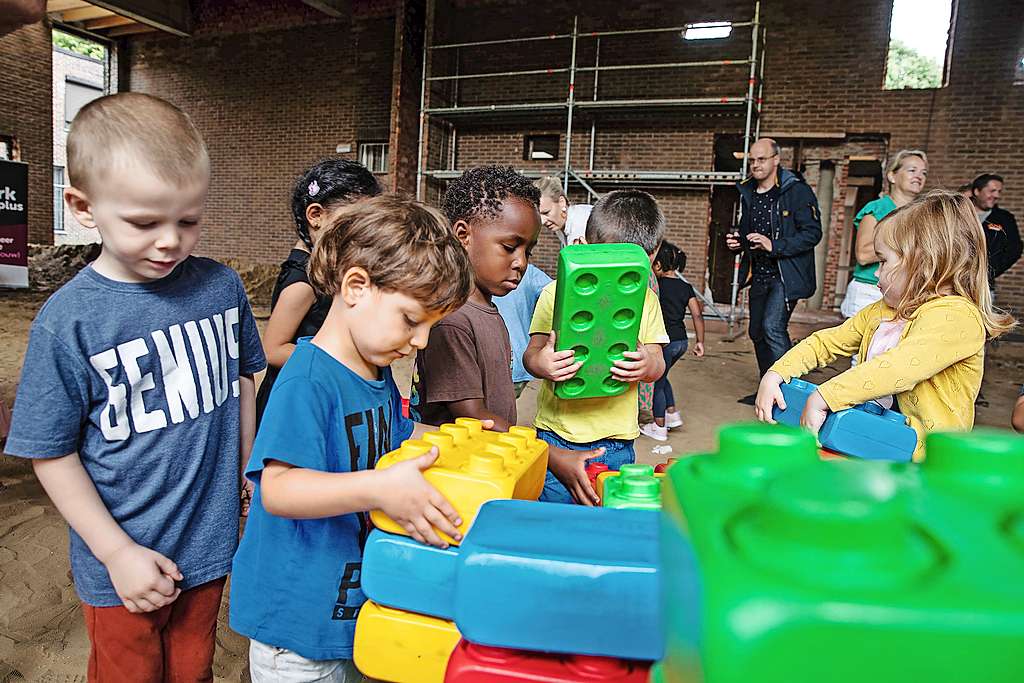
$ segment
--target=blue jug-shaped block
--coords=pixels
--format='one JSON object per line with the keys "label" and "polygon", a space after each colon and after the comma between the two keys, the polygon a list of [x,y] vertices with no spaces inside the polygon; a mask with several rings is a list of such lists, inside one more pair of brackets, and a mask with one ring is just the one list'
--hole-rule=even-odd
{"label": "blue jug-shaped block", "polygon": [[907,425],[905,416],[898,412],[886,409],[874,402],[869,402],[850,409],[829,414],[818,434],[818,439],[823,447],[845,455],[862,459],[910,462],[917,444],[917,434],[914,429]]}
{"label": "blue jug-shaped block", "polygon": [[524,650],[648,660],[661,659],[665,646],[660,614],[658,511],[584,507],[515,500],[497,500],[486,503],[460,549],[454,620],[466,639],[479,644]]}
{"label": "blue jug-shaped block", "polygon": [[420,543],[409,537],[391,534],[378,530],[372,530],[365,545],[362,565],[361,584],[363,591],[370,600],[385,606],[451,620],[454,615],[454,599],[459,548],[454,546],[442,549]]}
{"label": "blue jug-shaped block", "polygon": [[786,409],[782,410],[776,405],[773,409],[773,419],[782,424],[796,427],[800,427],[800,420],[807,400],[818,388],[816,384],[793,377],[788,383],[784,383],[780,386],[786,405]]}

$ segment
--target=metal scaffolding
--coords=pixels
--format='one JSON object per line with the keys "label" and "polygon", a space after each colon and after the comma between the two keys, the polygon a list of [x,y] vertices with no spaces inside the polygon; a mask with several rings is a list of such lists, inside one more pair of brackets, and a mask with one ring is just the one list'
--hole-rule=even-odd
{"label": "metal scaffolding", "polygon": [[[734,184],[746,176],[749,147],[760,128],[765,29],[760,20],[760,0],[753,0],[753,19],[728,23],[732,29],[748,28],[750,32],[750,51],[745,58],[622,64],[601,64],[601,38],[672,33],[681,35],[694,25],[602,31],[579,31],[579,17],[573,17],[572,30],[566,33],[493,40],[431,44],[434,21],[428,18],[423,50],[416,187],[417,198],[422,199],[428,180],[445,181],[459,176],[461,172],[455,170],[459,122],[497,117],[535,116],[564,117],[565,152],[563,170],[559,173],[566,193],[570,184],[576,184],[596,198],[600,196],[595,187],[695,188]],[[743,154],[740,172],[705,170],[598,169],[594,166],[597,122],[594,113],[611,110],[648,113],[653,110],[734,110],[740,108],[744,111]],[[700,97],[600,99],[599,80],[602,73],[682,70],[741,65],[749,66],[746,82],[741,82],[745,92]],[[458,51],[468,48],[550,42],[569,41],[569,65],[495,72],[459,73]],[[548,75],[566,74],[565,100],[459,105],[459,88],[460,83],[473,80]],[[571,162],[574,115],[577,111],[591,113],[587,169],[574,168]],[[448,169],[429,169],[429,123],[432,118],[447,126]],[[431,71],[434,54],[456,50],[454,74],[434,75]],[[452,83],[452,103],[447,106],[431,106],[431,83]],[[593,90],[590,98],[578,98],[576,91],[577,75],[593,73]],[[578,65],[580,41],[595,41],[593,66]],[[729,318],[731,333],[736,317],[736,275]],[[540,177],[538,171],[524,171],[528,177]],[[444,158],[445,151],[442,143],[439,154]]]}

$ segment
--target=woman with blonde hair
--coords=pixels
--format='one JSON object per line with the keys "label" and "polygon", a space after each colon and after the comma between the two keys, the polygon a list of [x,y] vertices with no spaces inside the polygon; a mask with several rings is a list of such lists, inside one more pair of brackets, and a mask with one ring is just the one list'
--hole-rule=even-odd
{"label": "woman with blonde hair", "polygon": [[858,352],[863,362],[820,385],[807,401],[800,423],[816,433],[828,413],[870,401],[904,413],[919,436],[914,461],[924,458],[924,438],[931,431],[970,431],[974,424],[974,406],[983,378],[985,341],[1005,333],[1016,324],[1012,317],[994,308],[989,288],[985,237],[971,201],[959,194],[936,190],[886,216],[874,231],[874,249],[879,261],[878,274],[882,299],[864,308],[841,325],[814,333],[785,354],[763,377],[754,407],[759,420],[771,422],[774,405],[785,407],[780,384]]}
{"label": "woman with blonde hair", "polygon": [[544,227],[555,233],[562,246],[580,243],[584,238],[586,227],[592,208],[590,204],[571,204],[563,189],[562,182],[555,176],[545,176],[533,183],[542,192],[539,209]]}
{"label": "woman with blonde hair", "polygon": [[854,220],[856,264],[841,307],[842,314],[848,318],[852,317],[864,307],[882,298],[878,285],[878,260],[874,250],[874,235],[877,224],[887,215],[898,208],[910,203],[922,192],[927,178],[928,164],[925,151],[903,149],[892,158],[887,169],[886,178],[889,185],[889,192],[865,205],[857,214]]}

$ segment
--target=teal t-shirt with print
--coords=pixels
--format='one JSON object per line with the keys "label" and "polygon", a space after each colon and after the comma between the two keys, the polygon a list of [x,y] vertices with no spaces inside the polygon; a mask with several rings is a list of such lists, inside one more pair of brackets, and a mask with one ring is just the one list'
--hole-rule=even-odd
{"label": "teal t-shirt with print", "polygon": [[[871,215],[879,222],[887,215],[897,208],[894,202],[887,194],[879,198],[868,203],[856,214],[853,225],[855,232],[864,216]],[[878,285],[878,262],[865,265],[856,264],[853,273],[853,280],[874,285]]]}

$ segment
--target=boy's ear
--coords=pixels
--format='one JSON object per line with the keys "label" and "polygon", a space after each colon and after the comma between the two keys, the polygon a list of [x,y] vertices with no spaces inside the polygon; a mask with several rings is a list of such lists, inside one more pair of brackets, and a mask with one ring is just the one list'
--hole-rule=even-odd
{"label": "boy's ear", "polygon": [[369,294],[372,286],[371,281],[367,272],[364,268],[356,266],[348,269],[344,274],[342,278],[339,294],[345,303],[350,306],[354,306]]}
{"label": "boy's ear", "polygon": [[77,222],[84,227],[95,229],[97,225],[92,213],[91,202],[86,193],[79,189],[72,186],[64,188],[63,199]]}
{"label": "boy's ear", "polygon": [[453,233],[460,242],[466,247],[472,235],[472,228],[467,221],[463,219],[458,219],[452,226]]}

